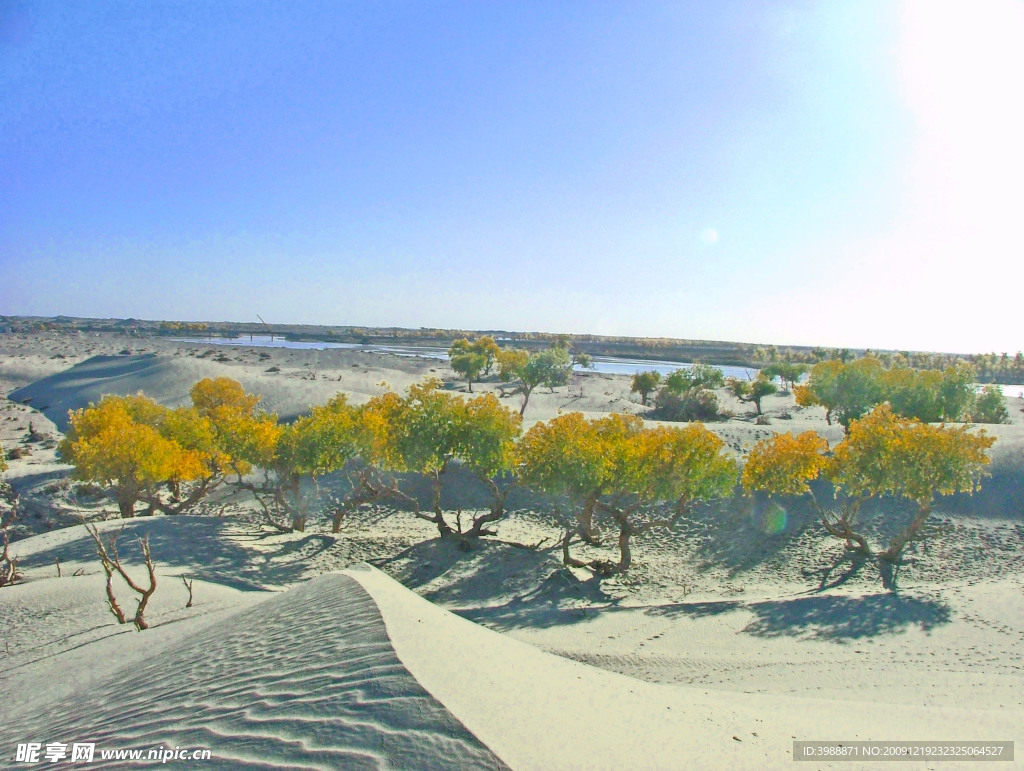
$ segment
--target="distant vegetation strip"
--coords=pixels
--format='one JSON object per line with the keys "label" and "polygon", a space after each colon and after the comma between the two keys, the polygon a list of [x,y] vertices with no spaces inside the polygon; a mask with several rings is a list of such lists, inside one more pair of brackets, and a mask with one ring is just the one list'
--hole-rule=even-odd
{"label": "distant vegetation strip", "polygon": [[962,363],[972,364],[979,382],[1024,384],[1024,352],[954,353],[771,345],[703,340],[488,330],[300,325],[227,322],[192,322],[127,319],[90,319],[61,316],[44,318],[36,317],[0,316],[0,329],[10,331],[112,331],[135,335],[172,335],[184,333],[223,336],[275,334],[291,340],[383,344],[449,346],[458,339],[491,336],[502,346],[535,350],[562,343],[577,352],[591,355],[687,362],[699,361],[712,364],[758,368],[777,362],[812,364],[833,359],[848,361],[865,357],[876,357],[886,366],[899,359],[916,369],[942,369]]}
{"label": "distant vegetation strip", "polygon": [[[310,517],[328,515],[336,533],[348,514],[364,504],[387,500],[399,502],[467,550],[505,518],[509,491],[521,486],[543,496],[563,527],[559,542],[565,566],[586,567],[601,575],[621,574],[631,567],[633,538],[699,513],[699,505],[730,497],[740,484],[748,495],[811,496],[824,528],[860,558],[877,558],[885,585],[893,588],[905,546],[920,537],[937,495],[975,492],[990,462],[986,452],[996,440],[967,426],[932,425],[896,414],[886,403],[849,422],[845,438],[834,448],[815,433],[783,434],[756,444],[743,465],[699,421],[683,427],[649,427],[636,415],[611,414],[594,420],[572,412],[535,424],[523,434],[521,416],[489,393],[466,399],[431,379],[411,386],[404,396],[390,391],[354,407],[342,393],[290,425],[259,409],[259,397],[245,392],[238,382],[224,377],[199,381],[191,389],[192,407],[166,408],[145,396],[111,396],[70,414],[70,428],[59,449],[78,481],[103,485],[112,492],[122,517],[134,517],[139,503],[150,513],[183,514],[222,484],[252,494],[269,525],[280,531],[304,530]],[[899,497],[916,503],[916,512],[883,549],[876,550],[858,528],[856,517],[866,501]],[[487,490],[490,504],[480,512],[446,509],[442,490],[457,464]],[[583,561],[571,554],[574,542],[602,546],[604,527],[612,530],[618,558]],[[821,480],[831,483],[833,503],[823,502],[809,484]],[[338,471],[347,477],[347,484],[327,491],[320,481]],[[699,372],[682,386],[701,387]],[[423,504],[422,481],[430,488]]]}

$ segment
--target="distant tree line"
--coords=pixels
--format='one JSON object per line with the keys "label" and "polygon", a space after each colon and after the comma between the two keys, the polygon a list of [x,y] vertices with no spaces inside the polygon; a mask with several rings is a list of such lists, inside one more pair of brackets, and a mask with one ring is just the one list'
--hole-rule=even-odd
{"label": "distant tree line", "polygon": [[780,390],[773,380],[780,379],[783,389],[794,392],[799,406],[824,406],[829,425],[835,421],[845,427],[880,404],[887,403],[896,414],[926,422],[1004,423],[1010,419],[1006,400],[998,386],[990,383],[977,392],[975,370],[964,361],[941,370],[918,370],[898,361],[887,367],[881,359],[871,356],[845,361],[841,359],[826,360],[813,365],[779,362],[767,365],[752,379],[724,378],[720,370],[707,364],[697,364],[664,377],[656,371],[637,372],[632,381],[632,392],[640,394],[642,405],[647,406],[653,393],[653,408],[648,417],[672,421],[713,420],[721,415],[715,389],[725,386],[739,400],[753,404],[758,415],[762,414],[761,399]]}
{"label": "distant tree line", "polygon": [[804,406],[819,405],[825,407],[827,423],[835,419],[845,427],[883,402],[888,404],[895,414],[929,423],[942,421],[988,423],[1007,423],[1008,413],[1005,398],[998,386],[989,384],[976,394],[976,374],[970,365],[962,362],[942,370],[919,370],[897,363],[887,369],[879,358],[865,357],[848,362],[833,360],[818,363],[812,368],[805,384],[794,386],[797,403]]}
{"label": "distant tree line", "polygon": [[816,347],[806,349],[770,346],[758,346],[753,351],[754,359],[761,366],[779,363],[792,363],[809,365],[832,360],[839,360],[845,364],[861,358],[872,358],[880,361],[885,368],[908,368],[922,370],[943,370],[963,364],[972,365],[977,382],[995,382],[1007,384],[1024,384],[1024,352],[1020,351],[1013,355],[1007,353],[951,354],[903,351],[895,352],[830,348]]}

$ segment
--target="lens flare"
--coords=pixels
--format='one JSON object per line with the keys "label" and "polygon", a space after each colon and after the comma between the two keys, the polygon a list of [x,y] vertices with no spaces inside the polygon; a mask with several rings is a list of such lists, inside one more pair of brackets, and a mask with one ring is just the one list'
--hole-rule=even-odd
{"label": "lens flare", "polygon": [[757,514],[758,520],[758,525],[763,532],[769,534],[780,534],[785,530],[788,522],[788,515],[786,509],[775,501],[766,506]]}

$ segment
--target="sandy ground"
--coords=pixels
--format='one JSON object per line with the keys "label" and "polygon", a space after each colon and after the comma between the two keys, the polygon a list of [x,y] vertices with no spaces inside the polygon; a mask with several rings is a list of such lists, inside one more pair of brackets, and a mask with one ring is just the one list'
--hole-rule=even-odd
{"label": "sandy ground", "polygon": [[[855,570],[799,503],[781,511],[739,500],[638,540],[631,573],[606,581],[563,568],[553,544],[558,522],[529,496],[515,493],[497,538],[466,554],[435,538],[436,530],[407,512],[379,506],[364,506],[336,535],[319,519],[304,533],[278,534],[260,526],[249,502],[227,497],[212,500],[199,517],[135,519],[121,537],[129,556],[134,534],[149,533],[161,581],[151,613],[153,628],[140,635],[117,626],[103,605],[102,573],[80,521],[115,511],[111,501],[74,482],[54,451],[68,411],[108,394],[144,391],[167,405],[187,403],[189,386],[203,376],[229,375],[263,396],[266,407],[289,418],[343,390],[356,402],[431,375],[464,389],[442,361],[352,352],[221,347],[118,336],[0,335],[0,393],[29,403],[0,401],[0,443],[19,452],[6,476],[22,497],[22,519],[13,531],[25,581],[0,591],[0,688],[6,695],[0,757],[12,756],[17,743],[99,736],[108,746],[210,746],[223,767],[367,767],[431,768],[768,767],[789,764],[793,739],[1024,740],[1024,579],[1020,567],[1024,544],[1024,402],[1010,399],[1013,424],[994,428],[993,475],[974,499],[958,495],[937,505],[926,540],[911,549],[898,594],[883,592],[871,568]],[[541,388],[529,401],[527,423],[573,409],[595,417],[611,411],[644,412],[626,377],[586,373],[552,394]],[[754,424],[752,407],[721,398],[737,417],[710,425],[737,452],[773,431],[816,429],[837,442],[841,432],[825,425],[821,409],[799,409],[785,394],[765,399],[769,425]],[[365,693],[384,667],[392,696],[345,708],[346,693]],[[428,603],[370,571],[335,572],[369,560]],[[172,666],[186,673],[208,656],[209,666],[178,684],[160,674]],[[880,512],[867,512],[872,537],[884,537],[887,525]],[[196,606],[186,609],[182,573],[195,579]],[[381,736],[420,736],[379,753]],[[450,492],[472,509],[472,490]],[[148,697],[128,695],[157,680]],[[374,648],[364,659],[352,646]],[[538,550],[517,547],[546,540]]]}

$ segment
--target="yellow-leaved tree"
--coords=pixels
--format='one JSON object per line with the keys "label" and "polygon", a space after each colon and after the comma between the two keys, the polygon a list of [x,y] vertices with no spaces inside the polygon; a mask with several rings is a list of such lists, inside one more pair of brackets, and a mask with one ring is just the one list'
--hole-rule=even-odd
{"label": "yellow-leaved tree", "polygon": [[[590,421],[580,413],[570,413],[533,426],[517,446],[521,482],[557,498],[573,513],[562,539],[563,561],[568,565],[589,567],[604,575],[627,571],[632,563],[631,539],[656,527],[671,525],[677,518],[692,511],[696,503],[730,495],[737,479],[737,463],[724,452],[724,443],[700,424],[685,427],[645,429],[640,417],[615,414]],[[618,560],[583,562],[570,557],[569,548],[574,536],[592,544],[600,544],[599,519],[609,519],[617,531]]]}
{"label": "yellow-leaved tree", "polygon": [[[378,446],[373,459],[386,471],[395,473],[410,472],[426,476],[430,480],[432,493],[430,513],[423,512],[416,498],[403,490],[393,478],[389,492],[407,500],[413,507],[415,515],[434,524],[442,537],[456,536],[466,544],[468,538],[494,534],[486,526],[504,517],[504,504],[509,488],[514,442],[521,432],[521,417],[502,405],[492,393],[468,399],[440,390],[440,381],[431,379],[409,387],[404,397],[389,393],[371,400],[366,406],[368,423],[376,427],[367,433]],[[463,529],[461,518],[457,517],[453,527],[446,517],[442,504],[443,481],[453,461],[460,463],[479,478],[491,492],[492,504],[488,513],[475,516],[467,529]]]}
{"label": "yellow-leaved tree", "polygon": [[[864,534],[857,530],[856,517],[865,502],[885,496],[908,498],[917,508],[910,522],[891,537],[887,546],[876,553],[882,564],[883,581],[889,588],[895,587],[895,572],[907,543],[919,537],[937,496],[976,491],[990,461],[986,452],[996,440],[983,432],[973,433],[965,426],[932,425],[897,415],[884,403],[863,418],[851,421],[846,437],[829,456],[827,442],[810,431],[795,437],[785,433],[760,441],[750,451],[741,481],[748,493],[758,491],[777,496],[809,494],[827,532],[846,541],[847,548],[867,557],[875,554]],[[830,480],[838,496],[836,508],[821,505],[808,484],[821,476]]]}
{"label": "yellow-leaved tree", "polygon": [[326,474],[343,470],[349,473],[350,489],[344,496],[332,500],[333,529],[337,533],[346,511],[381,494],[380,486],[374,483],[375,460],[382,447],[374,432],[384,429],[385,424],[363,409],[349,404],[346,396],[340,393],[323,405],[312,407],[309,414],[288,425],[281,425],[276,415],[259,411],[260,397],[246,392],[237,381],[223,378],[201,380],[191,391],[196,411],[210,420],[223,460],[234,474],[233,483],[239,488],[249,491],[261,506],[268,524],[282,532],[304,529],[314,507],[323,498],[319,480]]}
{"label": "yellow-leaved tree", "polygon": [[180,421],[168,420],[171,411],[139,393],[134,396],[105,396],[98,403],[70,412],[70,427],[59,448],[62,457],[74,466],[73,478],[112,486],[121,516],[126,518],[135,516],[135,505],[143,497],[154,498],[158,486],[165,483],[174,485],[203,478],[208,472],[208,458],[202,450],[184,446],[172,436]]}

